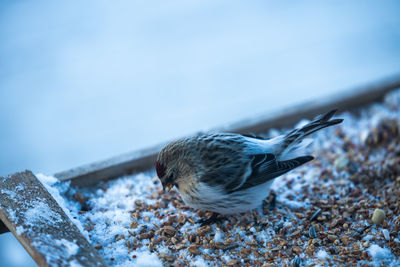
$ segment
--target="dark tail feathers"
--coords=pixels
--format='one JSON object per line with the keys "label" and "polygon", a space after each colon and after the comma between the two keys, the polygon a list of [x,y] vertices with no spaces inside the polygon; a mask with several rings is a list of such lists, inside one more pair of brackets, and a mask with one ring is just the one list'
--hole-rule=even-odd
{"label": "dark tail feathers", "polygon": [[281,149],[282,152],[286,150],[289,146],[300,141],[307,136],[316,132],[324,128],[341,123],[344,119],[334,119],[330,120],[336,112],[337,108],[324,114],[319,115],[312,120],[312,121],[301,128],[293,130],[286,134]]}

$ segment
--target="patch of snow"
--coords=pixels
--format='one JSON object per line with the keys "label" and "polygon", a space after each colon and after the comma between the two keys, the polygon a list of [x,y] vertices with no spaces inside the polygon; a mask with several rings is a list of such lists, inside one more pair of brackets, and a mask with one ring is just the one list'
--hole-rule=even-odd
{"label": "patch of snow", "polygon": [[16,224],[17,222],[18,224],[18,217],[16,215],[15,211],[10,208],[7,208],[7,212],[8,216],[9,219]]}
{"label": "patch of snow", "polygon": [[214,242],[221,242],[225,241],[223,239],[224,235],[223,232],[218,230],[218,232],[217,230],[214,236]]}
{"label": "patch of snow", "polygon": [[370,254],[372,258],[377,259],[383,259],[388,258],[392,255],[391,254],[390,250],[386,249],[387,248],[382,248],[379,246],[375,244],[372,244],[367,250],[369,254]]}
{"label": "patch of snow", "polygon": [[150,254],[152,253],[146,251],[138,254],[137,255],[136,262],[134,265],[137,267],[162,267],[163,265],[159,258],[154,254]]}
{"label": "patch of snow", "polygon": [[64,256],[68,258],[69,257],[74,255],[77,254],[77,253],[79,249],[78,245],[77,245],[74,243],[65,239],[60,239],[62,240],[56,240],[54,241],[57,246],[62,246],[66,248],[67,250],[66,249],[67,254],[65,255]]}
{"label": "patch of snow", "polygon": [[195,261],[192,262],[193,266],[198,267],[206,267],[210,266],[203,258],[197,257]]}
{"label": "patch of snow", "polygon": [[69,182],[57,184],[58,180],[58,179],[52,176],[47,176],[43,174],[39,173],[40,174],[34,174],[45,187],[46,189],[52,196],[55,200],[72,222],[76,225],[80,232],[84,235],[87,240],[90,240],[89,237],[88,233],[83,227],[80,221],[73,217],[70,210],[67,206],[67,204],[65,200],[61,195],[62,192],[66,192],[69,188]]}
{"label": "patch of snow", "polygon": [[388,248],[383,248],[378,245],[374,244],[372,244],[367,250],[367,251],[370,255],[371,256],[373,261],[371,262],[372,266],[376,267],[383,266],[388,266],[392,267],[399,266],[400,262],[400,259],[394,259],[394,256]]}
{"label": "patch of snow", "polygon": [[51,186],[57,183],[58,181],[59,183],[59,180],[53,176],[49,176],[39,173],[34,175],[40,180],[42,184],[45,184]]}
{"label": "patch of snow", "polygon": [[316,255],[318,259],[319,258],[321,260],[322,260],[326,259],[330,257],[328,253],[324,250],[319,250]]}
{"label": "patch of snow", "polygon": [[10,197],[8,198],[15,199],[16,199],[16,195],[15,192],[5,189],[2,189],[1,192],[2,194],[6,194]]}
{"label": "patch of snow", "polygon": [[68,267],[82,267],[82,265],[78,262],[75,260],[69,262],[70,266]]}
{"label": "patch of snow", "polygon": [[51,225],[62,221],[61,216],[57,213],[53,212],[47,204],[43,201],[33,201],[31,204],[31,208],[28,209],[25,213],[25,223],[32,226],[36,224],[43,224],[43,223]]}
{"label": "patch of snow", "polygon": [[17,225],[16,230],[17,235],[21,235],[25,230],[23,226],[18,226]]}
{"label": "patch of snow", "polygon": [[370,241],[373,237],[373,236],[369,234],[367,235],[362,238],[363,240]]}

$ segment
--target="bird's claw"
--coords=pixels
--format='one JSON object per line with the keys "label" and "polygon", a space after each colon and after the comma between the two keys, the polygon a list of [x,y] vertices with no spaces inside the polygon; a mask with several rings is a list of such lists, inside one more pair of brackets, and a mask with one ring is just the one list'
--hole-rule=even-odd
{"label": "bird's claw", "polygon": [[219,214],[213,213],[211,217],[207,218],[203,218],[197,221],[198,224],[199,222],[201,226],[210,225],[210,224],[219,223],[223,220],[223,217],[219,216],[217,215]]}

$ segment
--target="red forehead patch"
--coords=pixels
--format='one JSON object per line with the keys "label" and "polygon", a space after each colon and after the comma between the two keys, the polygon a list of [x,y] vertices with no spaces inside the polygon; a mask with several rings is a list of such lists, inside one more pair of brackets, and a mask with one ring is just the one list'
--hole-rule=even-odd
{"label": "red forehead patch", "polygon": [[157,176],[160,178],[164,177],[165,173],[165,167],[158,161],[156,161],[156,168]]}

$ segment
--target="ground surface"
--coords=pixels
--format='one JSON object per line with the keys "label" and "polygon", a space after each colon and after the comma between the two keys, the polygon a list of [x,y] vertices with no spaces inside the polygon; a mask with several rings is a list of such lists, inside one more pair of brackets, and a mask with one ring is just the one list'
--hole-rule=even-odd
{"label": "ground surface", "polygon": [[[384,103],[373,105],[356,114],[340,114],[344,121],[340,126],[327,129],[316,135],[311,150],[315,160],[277,179],[272,186],[278,196],[275,205],[267,202],[259,209],[243,214],[226,217],[219,223],[202,226],[196,221],[211,216],[206,212],[193,210],[185,206],[178,194],[174,191],[164,194],[158,181],[153,172],[124,177],[98,186],[89,190],[70,190],[65,192],[69,207],[87,231],[92,244],[110,265],[123,266],[129,263],[145,266],[160,266],[164,265],[187,266],[227,265],[262,266],[284,265],[289,266],[335,265],[398,266],[400,262],[400,245],[399,240],[400,218],[399,213],[400,199],[400,90],[387,96]],[[376,208],[382,210],[385,216],[382,224],[375,224],[370,220]],[[268,135],[273,136],[281,132],[271,131]]]}

